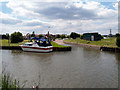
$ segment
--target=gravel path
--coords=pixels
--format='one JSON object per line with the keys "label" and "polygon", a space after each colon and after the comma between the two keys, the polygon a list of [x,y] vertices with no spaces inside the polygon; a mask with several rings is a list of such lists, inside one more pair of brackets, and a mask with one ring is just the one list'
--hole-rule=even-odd
{"label": "gravel path", "polygon": [[56,43],[61,45],[66,44],[62,41],[64,40],[56,40],[53,42],[57,42]]}

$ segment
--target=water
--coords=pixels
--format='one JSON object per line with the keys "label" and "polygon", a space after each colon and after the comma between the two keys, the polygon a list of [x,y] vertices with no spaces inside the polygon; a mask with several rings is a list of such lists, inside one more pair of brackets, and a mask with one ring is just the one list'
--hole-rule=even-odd
{"label": "water", "polygon": [[40,82],[40,88],[117,88],[118,86],[118,60],[120,56],[120,54],[117,53],[101,52],[98,50],[94,50],[86,48],[76,46],[72,46],[72,51],[61,52],[43,53],[35,53],[12,50],[2,50],[3,70],[13,76],[13,77],[18,79],[22,83],[27,80],[26,86],[24,87],[30,87],[30,89],[33,85],[37,85],[34,83]]}

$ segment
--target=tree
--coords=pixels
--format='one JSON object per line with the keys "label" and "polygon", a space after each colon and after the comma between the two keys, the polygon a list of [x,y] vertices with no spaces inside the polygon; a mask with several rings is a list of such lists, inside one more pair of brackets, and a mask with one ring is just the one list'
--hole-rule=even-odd
{"label": "tree", "polygon": [[8,38],[4,33],[2,36],[2,39],[8,39]]}
{"label": "tree", "polygon": [[71,38],[75,39],[81,36],[80,35],[80,34],[74,32],[73,31],[70,35]]}
{"label": "tree", "polygon": [[56,38],[60,38],[60,35],[58,34],[57,33]]}
{"label": "tree", "polygon": [[82,36],[81,34],[80,39],[83,39],[83,35]]}
{"label": "tree", "polygon": [[117,32],[115,36],[117,37],[120,37],[120,34],[118,33]]}
{"label": "tree", "polygon": [[102,40],[103,38],[104,40],[104,36],[102,35],[100,35]]}
{"label": "tree", "polygon": [[18,32],[15,32],[11,34],[11,43],[15,43],[22,42],[23,41],[23,37],[22,33]]}
{"label": "tree", "polygon": [[119,35],[116,39],[116,44],[119,48],[120,46],[120,37]]}
{"label": "tree", "polygon": [[35,37],[35,32],[33,31],[31,35],[31,37]]}
{"label": "tree", "polygon": [[63,34],[59,36],[61,37],[61,39],[65,38],[65,35]]}
{"label": "tree", "polygon": [[69,36],[68,34],[66,38],[70,38],[70,34]]}
{"label": "tree", "polygon": [[39,37],[40,38],[44,37],[44,36],[40,34]]}

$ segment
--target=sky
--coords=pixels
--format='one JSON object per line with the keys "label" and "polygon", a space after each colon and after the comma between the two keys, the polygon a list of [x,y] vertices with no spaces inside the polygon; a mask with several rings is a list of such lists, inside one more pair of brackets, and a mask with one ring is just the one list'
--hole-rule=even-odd
{"label": "sky", "polygon": [[0,33],[3,34],[8,33],[10,34],[16,31],[19,31],[24,34],[24,35],[28,33],[32,33],[33,31],[37,34],[44,34],[50,31],[50,33],[55,34],[69,34],[72,32],[76,32],[80,34],[91,32],[98,32],[101,34],[109,34],[110,32],[110,27],[112,30],[112,34],[114,34],[118,32],[118,0],[72,0],[62,0],[28,0],[2,0],[0,2]]}

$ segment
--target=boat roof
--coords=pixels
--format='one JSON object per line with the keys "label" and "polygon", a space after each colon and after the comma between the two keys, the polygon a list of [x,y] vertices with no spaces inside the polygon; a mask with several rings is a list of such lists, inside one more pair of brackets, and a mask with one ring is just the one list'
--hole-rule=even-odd
{"label": "boat roof", "polygon": [[32,39],[42,41],[47,41],[49,40],[42,38],[34,37],[30,39]]}

